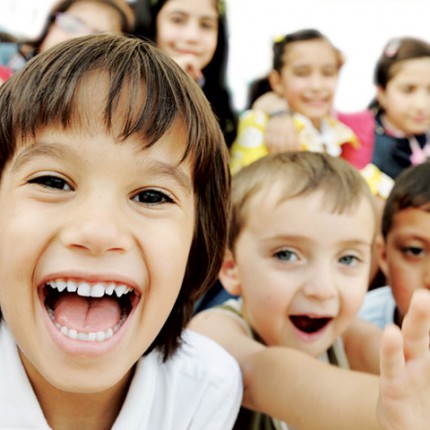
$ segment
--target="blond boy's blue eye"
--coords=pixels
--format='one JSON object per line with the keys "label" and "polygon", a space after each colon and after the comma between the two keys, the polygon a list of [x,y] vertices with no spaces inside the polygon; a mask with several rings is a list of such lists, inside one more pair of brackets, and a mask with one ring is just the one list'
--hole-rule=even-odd
{"label": "blond boy's blue eye", "polygon": [[275,257],[280,260],[285,261],[297,261],[298,259],[298,257],[296,253],[290,250],[289,250],[285,249],[287,250],[282,250],[275,253]]}
{"label": "blond boy's blue eye", "polygon": [[340,263],[347,266],[351,266],[356,264],[359,260],[356,256],[352,255],[344,255],[346,256],[342,256],[339,260]]}

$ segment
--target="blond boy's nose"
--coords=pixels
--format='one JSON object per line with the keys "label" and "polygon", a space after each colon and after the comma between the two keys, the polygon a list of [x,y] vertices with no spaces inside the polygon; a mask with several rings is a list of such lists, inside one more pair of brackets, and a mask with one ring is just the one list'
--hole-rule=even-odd
{"label": "blond boy's nose", "polygon": [[304,292],[306,296],[319,300],[326,300],[335,297],[336,293],[336,288],[334,282],[333,275],[329,269],[322,269],[320,270],[316,269],[308,280],[304,288]]}

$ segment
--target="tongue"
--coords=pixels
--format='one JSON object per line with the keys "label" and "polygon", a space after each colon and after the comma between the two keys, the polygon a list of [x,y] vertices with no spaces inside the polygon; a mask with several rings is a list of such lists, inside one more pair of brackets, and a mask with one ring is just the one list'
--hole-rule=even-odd
{"label": "tongue", "polygon": [[115,326],[119,321],[121,317],[121,309],[119,304],[116,299],[110,297],[96,298],[87,298],[79,296],[75,294],[64,294],[58,301],[55,306],[54,313],[56,321],[63,326],[77,331],[86,333],[91,332],[105,331]]}

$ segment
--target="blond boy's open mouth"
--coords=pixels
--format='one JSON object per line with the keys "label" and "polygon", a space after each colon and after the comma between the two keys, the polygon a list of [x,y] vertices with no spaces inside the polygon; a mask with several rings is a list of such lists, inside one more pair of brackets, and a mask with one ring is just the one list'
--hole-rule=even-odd
{"label": "blond boy's open mouth", "polygon": [[312,317],[304,315],[294,315],[296,316],[291,315],[290,320],[297,330],[309,334],[315,333],[323,329],[331,322],[333,318],[327,317]]}

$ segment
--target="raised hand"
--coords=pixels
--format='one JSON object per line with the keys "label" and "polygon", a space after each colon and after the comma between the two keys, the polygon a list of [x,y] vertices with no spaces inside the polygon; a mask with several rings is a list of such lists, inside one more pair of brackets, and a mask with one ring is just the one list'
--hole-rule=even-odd
{"label": "raised hand", "polygon": [[403,321],[402,330],[395,326],[389,326],[384,333],[381,350],[381,362],[380,393],[377,410],[378,417],[381,427],[385,430],[428,430],[430,426],[430,359],[429,344],[430,322],[430,292],[426,290],[417,290],[413,295],[408,312]]}

